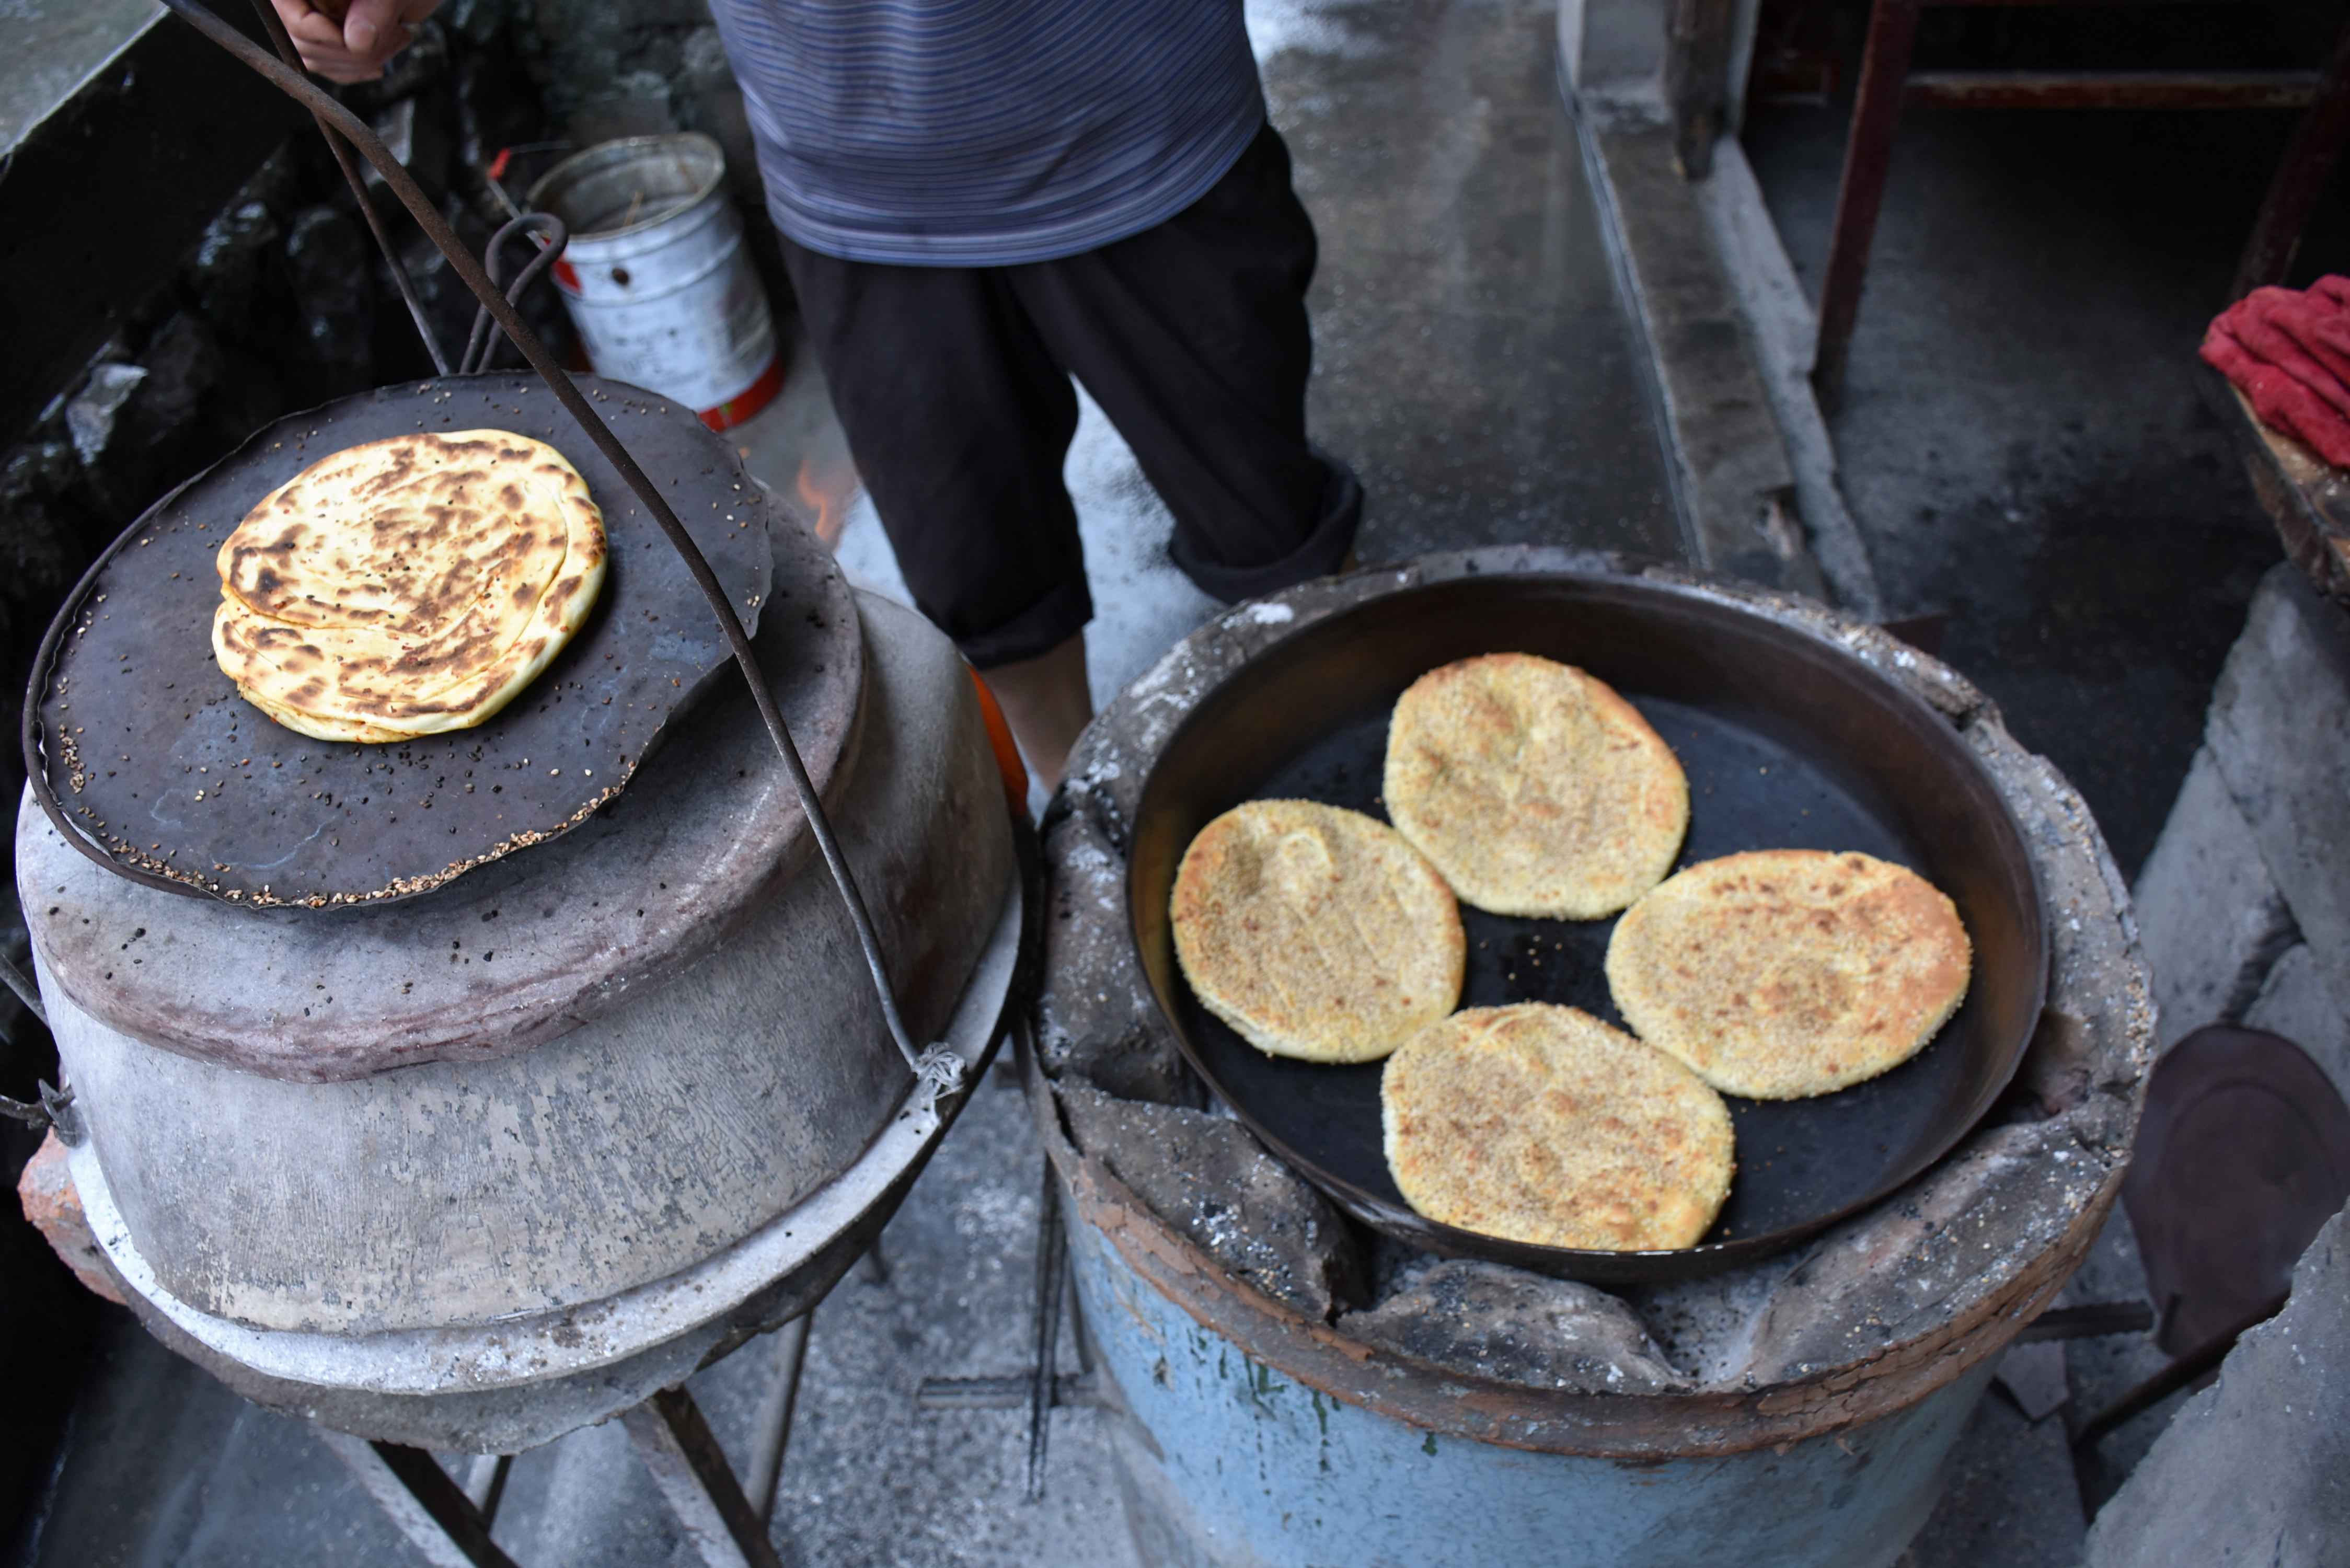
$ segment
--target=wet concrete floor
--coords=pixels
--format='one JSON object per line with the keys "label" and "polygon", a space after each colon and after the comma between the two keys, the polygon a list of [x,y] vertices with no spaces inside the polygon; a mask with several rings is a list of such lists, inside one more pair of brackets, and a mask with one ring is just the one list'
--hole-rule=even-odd
{"label": "wet concrete floor", "polygon": [[[1901,120],[1841,409],[1830,419],[1845,488],[1894,617],[1948,612],[1943,655],[1991,692],[2022,741],[2052,757],[2085,792],[2127,877],[2150,850],[2199,738],[2208,694],[2258,579],[2282,551],[2195,379],[2195,346],[2218,308],[2293,119],[2291,113],[1911,112]],[[1742,138],[1798,274],[1815,296],[1826,248],[1849,109],[1849,94],[1829,108],[1758,109]],[[2341,179],[2303,248],[2295,280],[2350,266],[2349,182]],[[1856,46],[1865,5],[1835,7],[1846,49]]]}

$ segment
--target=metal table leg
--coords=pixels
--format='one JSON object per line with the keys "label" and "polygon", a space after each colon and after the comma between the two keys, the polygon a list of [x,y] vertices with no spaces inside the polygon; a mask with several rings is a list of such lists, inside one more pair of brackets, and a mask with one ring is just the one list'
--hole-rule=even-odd
{"label": "metal table leg", "polygon": [[[711,1568],[783,1568],[766,1533],[787,1445],[813,1312],[778,1329],[774,1374],[754,1422],[749,1473],[753,1490],[746,1493],[691,1396],[681,1387],[662,1391],[620,1416],[632,1444],[690,1538]],[[347,1465],[433,1568],[520,1568],[490,1536],[514,1456],[476,1457],[462,1484],[428,1451],[344,1434],[313,1423],[319,1437]]]}
{"label": "metal table leg", "polygon": [[768,1539],[764,1521],[753,1507],[691,1396],[682,1387],[662,1391],[623,1414],[621,1420],[638,1452],[709,1568],[782,1568],[781,1561]]}
{"label": "metal table leg", "polygon": [[[490,1537],[496,1491],[486,1488],[487,1512],[453,1480],[428,1451],[369,1440],[313,1425],[321,1438],[351,1469],[389,1516],[435,1568],[519,1568]],[[500,1459],[496,1477],[502,1484],[504,1460]]]}
{"label": "metal table leg", "polygon": [[813,1314],[794,1320],[777,1331],[775,1368],[756,1418],[749,1474],[751,1501],[761,1521],[771,1521],[794,1413]]}

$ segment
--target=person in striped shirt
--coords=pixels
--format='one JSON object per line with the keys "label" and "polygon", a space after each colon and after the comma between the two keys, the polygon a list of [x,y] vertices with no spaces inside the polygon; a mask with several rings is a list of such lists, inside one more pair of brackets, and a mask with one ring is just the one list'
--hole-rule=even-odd
{"label": "person in striped shirt", "polygon": [[[1207,593],[1232,603],[1337,569],[1350,558],[1363,496],[1350,470],[1306,441],[1304,406],[1312,345],[1304,296],[1316,261],[1315,233],[1292,188],[1287,150],[1268,122],[1240,0],[709,0],[755,133],[761,174],[805,323],[859,469],[918,605],[990,680],[1035,772],[1051,786],[1090,711],[1082,631],[1093,611],[1063,462],[1077,418],[1073,375],[1115,422],[1174,518],[1170,556]],[[436,0],[273,0],[314,71],[346,82],[377,75]]]}

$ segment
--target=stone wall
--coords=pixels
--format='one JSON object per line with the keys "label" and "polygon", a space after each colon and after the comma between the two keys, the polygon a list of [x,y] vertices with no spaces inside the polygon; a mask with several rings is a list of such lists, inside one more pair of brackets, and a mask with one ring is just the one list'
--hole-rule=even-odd
{"label": "stone wall", "polygon": [[2294,567],[2281,564],[2263,581],[2215,690],[2201,747],[2159,840],[2138,877],[2135,899],[2160,1009],[2159,1041],[2165,1048],[2207,1023],[2240,1023],[2284,1035],[2307,1051],[2350,1099],[2350,813],[2343,808],[2350,784],[2350,614],[2315,594]]}
{"label": "stone wall", "polygon": [[[2158,1043],[2166,1049],[2206,1023],[2235,1023],[2272,1032],[2302,1046],[2350,1100],[2350,613],[2317,595],[2289,563],[2264,577],[2213,693],[2202,746],[2136,887],[2136,904],[2159,1009]],[[2092,1568],[2185,1568],[2227,1559],[2303,1568],[2340,1562],[2350,1497],[2344,1480],[2345,1302],[2345,1216],[2335,1216],[2303,1259],[2283,1313],[2246,1334],[2228,1358],[2218,1383],[2183,1404],[2123,1487],[2098,1513],[2087,1543]]]}

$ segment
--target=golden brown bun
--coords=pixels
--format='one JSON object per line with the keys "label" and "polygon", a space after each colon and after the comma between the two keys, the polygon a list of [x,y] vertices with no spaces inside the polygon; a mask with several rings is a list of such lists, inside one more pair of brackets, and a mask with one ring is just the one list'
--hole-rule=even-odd
{"label": "golden brown bun", "polygon": [[1463,902],[1506,915],[1591,919],[1621,910],[1667,875],[1689,824],[1688,787],[1677,758],[1639,713],[1613,689],[1578,669],[1526,654],[1494,654],[1456,661],[1424,674],[1399,699],[1390,722],[1383,778],[1383,802],[1397,828],[1431,860]]}
{"label": "golden brown bun", "polygon": [[348,449],[320,460],[264,499],[221,546],[216,562],[224,590],[213,633],[216,659],[245,696],[279,722],[320,739],[381,741],[471,727],[494,714],[541,672],[583,622],[602,587],[607,551],[601,518],[584,481],[555,448],[507,431],[396,437]]}
{"label": "golden brown bun", "polygon": [[1329,1063],[1357,1063],[1381,1058],[1424,1024],[1448,1014],[1457,1003],[1465,965],[1465,941],[1456,902],[1432,867],[1391,828],[1360,814],[1313,802],[1274,800],[1248,802],[1217,817],[1191,841],[1179,870],[1170,904],[1176,952],[1191,986],[1204,1006],[1267,1054]]}
{"label": "golden brown bun", "polygon": [[1642,1039],[1680,1059],[1722,1092],[1757,1098],[1789,1099],[1830,1093],[1883,1073],[1919,1051],[1958,1008],[1970,983],[1970,943],[1952,902],[1917,873],[1863,854],[1779,849],[1734,855],[1688,867],[1645,897],[1617,922],[1605,966],[1616,1006]]}
{"label": "golden brown bun", "polygon": [[1422,1030],[1389,1058],[1381,1075],[1386,1155],[1398,1186],[1413,1209],[1430,1219],[1484,1234],[1550,1246],[1615,1251],[1672,1249],[1694,1245],[1712,1225],[1727,1195],[1734,1168],[1732,1124],[1721,1096],[1679,1063],[1577,1009],[1538,1003],[1464,1011]]}

